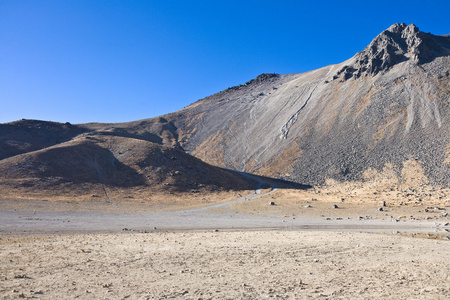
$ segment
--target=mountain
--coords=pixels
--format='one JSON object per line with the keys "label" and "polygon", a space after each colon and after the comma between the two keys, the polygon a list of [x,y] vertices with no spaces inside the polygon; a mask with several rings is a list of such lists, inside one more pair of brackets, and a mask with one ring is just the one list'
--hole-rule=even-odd
{"label": "mountain", "polygon": [[18,189],[62,190],[68,185],[82,191],[92,184],[127,189],[138,188],[166,191],[187,191],[200,187],[210,189],[239,189],[254,188],[255,182],[233,170],[293,181],[303,184],[320,185],[330,179],[341,181],[391,180],[395,184],[450,186],[450,37],[421,32],[415,25],[395,24],[380,34],[363,50],[344,62],[301,74],[262,74],[244,84],[230,88],[200,100],[179,111],[156,118],[115,124],[93,123],[76,125],[26,120],[0,125],[0,186]]}
{"label": "mountain", "polygon": [[329,178],[341,181],[366,179],[370,173],[391,170],[397,174],[412,173],[411,169],[417,169],[424,174],[426,182],[449,186],[450,137],[450,37],[421,32],[415,25],[395,24],[375,37],[367,47],[345,62],[301,74],[282,75],[272,74],[263,74],[243,85],[237,86],[203,99],[180,111],[164,117],[176,127],[180,146],[190,153],[208,163],[232,169],[278,177],[313,185],[322,184]]}

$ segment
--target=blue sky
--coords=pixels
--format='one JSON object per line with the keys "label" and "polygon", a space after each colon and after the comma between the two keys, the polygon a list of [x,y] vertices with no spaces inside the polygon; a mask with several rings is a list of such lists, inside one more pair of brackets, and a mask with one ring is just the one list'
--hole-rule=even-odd
{"label": "blue sky", "polygon": [[299,73],[344,61],[363,49],[376,35],[396,22],[416,24],[420,30],[440,35],[450,33],[450,1],[267,1],[263,0],[191,1],[143,1],[59,0],[55,1],[25,0],[0,0],[0,123],[26,118],[75,123],[97,122],[124,122],[153,117],[178,110],[197,100],[232,86],[244,83],[262,73]]}

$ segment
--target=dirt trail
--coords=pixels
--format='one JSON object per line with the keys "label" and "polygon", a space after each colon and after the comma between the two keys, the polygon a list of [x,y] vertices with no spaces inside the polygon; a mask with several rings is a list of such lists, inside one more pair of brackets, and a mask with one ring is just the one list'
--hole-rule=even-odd
{"label": "dirt trail", "polygon": [[[276,191],[278,186],[269,182],[265,181],[258,177],[250,174],[238,172],[243,176],[256,181],[259,183],[257,188],[250,194],[239,198],[235,200],[223,203],[215,204],[203,207],[187,210],[183,212],[201,212],[228,207],[233,204],[245,201],[247,201],[262,197],[273,193]],[[261,188],[265,185],[270,186],[270,191],[263,193],[261,193],[263,189]]]}

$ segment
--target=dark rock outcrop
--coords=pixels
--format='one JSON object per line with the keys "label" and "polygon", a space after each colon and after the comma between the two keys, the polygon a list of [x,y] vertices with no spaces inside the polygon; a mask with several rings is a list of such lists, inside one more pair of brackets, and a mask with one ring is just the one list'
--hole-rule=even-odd
{"label": "dark rock outcrop", "polygon": [[429,33],[422,32],[413,24],[407,25],[403,23],[393,25],[381,33],[362,51],[356,54],[351,64],[342,68],[336,75],[334,79],[340,78],[342,73],[343,79],[358,78],[361,76],[373,76],[381,72],[385,72],[397,64],[409,60],[416,64],[422,64],[427,63],[440,56],[445,56],[450,54],[450,38],[443,36],[436,36]]}

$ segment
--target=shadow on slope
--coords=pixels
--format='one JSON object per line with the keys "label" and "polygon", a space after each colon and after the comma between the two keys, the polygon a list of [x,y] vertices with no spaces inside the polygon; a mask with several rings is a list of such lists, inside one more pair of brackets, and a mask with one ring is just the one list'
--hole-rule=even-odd
{"label": "shadow on slope", "polygon": [[20,154],[41,149],[55,145],[70,139],[89,130],[67,123],[61,123],[45,121],[31,120],[21,120],[9,123],[0,124],[0,160],[3,159]]}
{"label": "shadow on slope", "polygon": [[89,183],[99,183],[122,187],[128,187],[141,185],[145,183],[145,178],[133,169],[117,160],[109,150],[89,142],[84,142],[73,145],[49,148],[39,151],[28,153],[5,160],[0,167],[4,178],[13,178],[17,179],[22,178],[50,179],[55,178],[60,179],[56,182]]}
{"label": "shadow on slope", "polygon": [[236,173],[230,170],[222,169],[208,164],[188,154],[181,150],[173,148],[162,147],[158,145],[154,145],[150,152],[146,156],[143,160],[137,161],[137,163],[147,179],[149,184],[162,187],[168,191],[179,192],[190,192],[200,190],[207,190],[211,191],[224,190],[253,190],[258,184],[256,180],[244,176]]}
{"label": "shadow on slope", "polygon": [[248,173],[221,168],[222,169],[237,174],[255,181],[259,184],[259,187],[264,189],[268,188],[293,189],[306,190],[311,188],[314,186],[302,184],[295,182],[282,179],[275,178]]}

